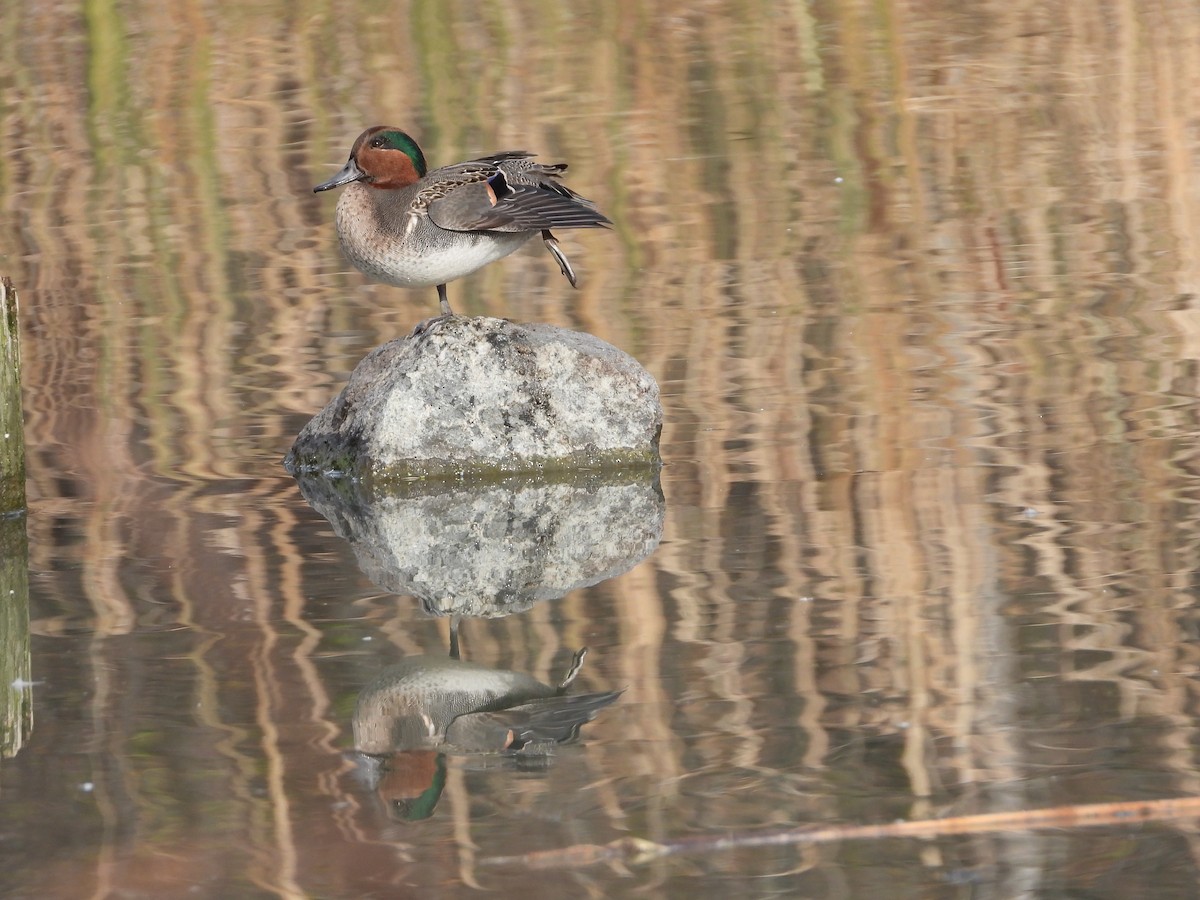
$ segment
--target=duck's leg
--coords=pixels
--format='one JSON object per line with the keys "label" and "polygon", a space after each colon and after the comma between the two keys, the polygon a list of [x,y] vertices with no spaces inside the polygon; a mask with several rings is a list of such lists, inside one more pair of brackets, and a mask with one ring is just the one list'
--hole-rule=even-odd
{"label": "duck's leg", "polygon": [[569,261],[561,249],[556,238],[549,229],[543,229],[541,233],[544,243],[559,264],[561,272],[569,281],[572,287],[577,287],[576,276]]}
{"label": "duck's leg", "polygon": [[452,615],[450,621],[450,658],[457,660],[461,658],[461,654],[459,638],[459,625],[462,617],[456,615]]}
{"label": "duck's leg", "polygon": [[412,333],[413,338],[423,336],[433,324],[454,316],[448,301],[447,290],[447,284],[438,284],[437,288],[441,310],[439,315],[425,319],[417,324]]}
{"label": "duck's leg", "polygon": [[576,652],[573,658],[571,666],[566,675],[558,687],[556,693],[560,695],[563,694],[579,674],[588,651],[586,647],[582,647]]}

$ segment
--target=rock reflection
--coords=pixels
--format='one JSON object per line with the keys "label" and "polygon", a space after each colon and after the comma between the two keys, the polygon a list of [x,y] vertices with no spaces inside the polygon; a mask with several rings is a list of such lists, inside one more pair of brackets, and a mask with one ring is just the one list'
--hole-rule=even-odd
{"label": "rock reflection", "polygon": [[450,655],[412,655],[386,669],[360,693],[352,721],[359,774],[394,821],[413,821],[431,817],[446,785],[448,754],[469,757],[469,768],[545,767],[558,745],[575,741],[582,726],[619,698],[621,691],[567,694],[587,655],[581,648],[559,685],[546,684],[525,673],[492,668],[459,658],[458,628],[461,617],[501,617],[622,573],[654,551],[661,538],[666,507],[655,469],[563,473],[537,478],[512,478],[489,483],[424,481],[372,490],[352,481],[299,477],[299,485],[306,499],[354,549],[360,568],[372,582],[387,591],[416,596],[430,614],[451,616]]}
{"label": "rock reflection", "polygon": [[642,469],[605,472],[566,472],[540,478],[514,478],[489,483],[417,482],[368,492],[351,482],[302,477],[297,480],[306,499],[354,549],[360,568],[373,583],[387,591],[417,597],[430,614],[481,617],[504,616],[621,574],[650,554],[661,540],[665,508],[657,470]]}
{"label": "rock reflection", "polygon": [[546,764],[557,746],[577,739],[580,728],[621,695],[621,691],[566,694],[582,665],[587,650],[581,648],[561,683],[553,687],[523,673],[491,668],[449,656],[414,656],[388,668],[360,693],[353,718],[353,732],[360,773],[393,819],[413,821],[430,817],[446,784],[446,753],[493,754],[492,760],[483,759],[480,766]]}

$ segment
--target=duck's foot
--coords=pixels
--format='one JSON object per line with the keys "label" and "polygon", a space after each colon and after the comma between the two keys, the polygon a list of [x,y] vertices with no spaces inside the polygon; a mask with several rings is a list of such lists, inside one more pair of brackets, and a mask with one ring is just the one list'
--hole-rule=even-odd
{"label": "duck's foot", "polygon": [[440,315],[426,319],[417,324],[410,337],[420,337],[428,332],[433,325],[445,319],[455,317],[448,301],[447,284],[438,284],[437,289],[440,307]]}
{"label": "duck's foot", "polygon": [[546,246],[559,264],[561,272],[569,281],[572,287],[577,287],[576,276],[569,261],[561,249],[556,238],[549,229],[543,229],[541,233]]}
{"label": "duck's foot", "polygon": [[445,320],[450,319],[457,318],[457,315],[453,313],[444,313],[423,320],[415,326],[410,336],[413,338],[418,338],[423,336],[429,332],[435,325]]}

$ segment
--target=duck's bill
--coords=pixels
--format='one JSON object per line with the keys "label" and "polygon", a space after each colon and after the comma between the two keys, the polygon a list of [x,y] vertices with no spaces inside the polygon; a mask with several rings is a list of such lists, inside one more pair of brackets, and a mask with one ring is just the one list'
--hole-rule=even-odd
{"label": "duck's bill", "polygon": [[352,182],[359,181],[367,176],[351,158],[341,170],[329,180],[318,185],[313,188],[314,193],[328,190]]}

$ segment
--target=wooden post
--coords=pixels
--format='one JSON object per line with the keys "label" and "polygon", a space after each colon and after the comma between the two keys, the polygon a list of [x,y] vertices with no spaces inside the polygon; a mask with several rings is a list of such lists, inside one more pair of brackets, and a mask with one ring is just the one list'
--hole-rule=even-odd
{"label": "wooden post", "polygon": [[25,508],[25,458],[21,388],[20,343],[17,294],[10,279],[4,276],[0,281],[0,376],[0,517],[23,512]]}
{"label": "wooden post", "polygon": [[0,758],[8,758],[16,754],[24,744],[32,727],[31,667],[29,617],[28,547],[25,523],[25,459],[21,392],[18,299],[10,278],[0,278]]}

